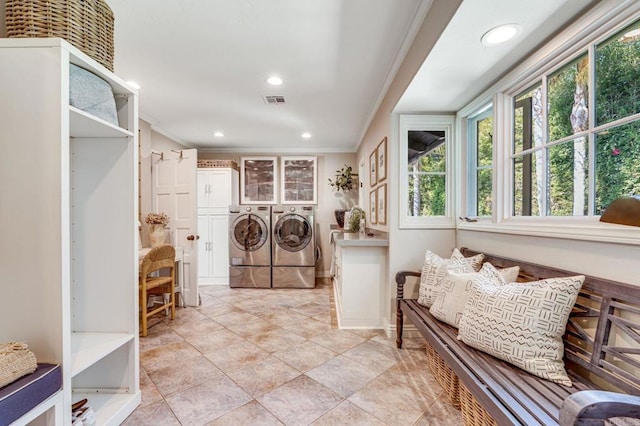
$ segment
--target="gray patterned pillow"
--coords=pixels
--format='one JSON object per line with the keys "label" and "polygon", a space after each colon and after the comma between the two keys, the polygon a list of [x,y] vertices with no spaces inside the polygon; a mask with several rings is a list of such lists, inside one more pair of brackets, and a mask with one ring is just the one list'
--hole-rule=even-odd
{"label": "gray patterned pillow", "polygon": [[516,281],[519,273],[519,266],[512,267],[499,270],[494,267],[491,263],[485,262],[478,273],[474,273],[458,274],[448,271],[443,278],[441,289],[429,311],[435,318],[457,328],[463,313],[469,293],[474,283],[479,283],[485,285],[494,285],[499,286]]}
{"label": "gray patterned pillow", "polygon": [[562,339],[568,318],[584,280],[584,276],[553,278],[527,283],[513,283],[502,286],[486,285],[477,282],[471,290],[459,326],[459,338],[466,344],[517,366],[533,374],[556,383],[568,386],[572,384],[564,369],[563,358],[564,347]]}
{"label": "gray patterned pillow", "polygon": [[447,271],[458,273],[470,273],[479,271],[481,266],[484,255],[480,254],[466,259],[457,248],[455,248],[450,259],[444,259],[430,251],[426,251],[425,260],[422,270],[419,292],[419,296],[417,302],[422,305],[428,307],[432,305],[440,290],[441,282]]}

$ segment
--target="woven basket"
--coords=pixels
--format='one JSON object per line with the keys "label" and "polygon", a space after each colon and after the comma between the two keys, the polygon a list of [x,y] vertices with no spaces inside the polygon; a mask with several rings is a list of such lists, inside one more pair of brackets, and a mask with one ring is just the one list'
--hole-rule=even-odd
{"label": "woven basket", "polygon": [[37,367],[37,363],[36,358],[32,351],[28,349],[27,344],[20,342],[12,342],[4,344],[0,344],[0,388],[27,374],[33,373]]}
{"label": "woven basket", "polygon": [[459,386],[460,393],[461,412],[465,426],[497,426],[496,422],[478,402],[462,383]]}
{"label": "woven basket", "polygon": [[197,168],[231,168],[239,172],[239,166],[235,161],[231,160],[197,160]]}
{"label": "woven basket", "polygon": [[443,388],[452,406],[453,406],[459,410],[461,405],[460,401],[459,386],[459,382],[458,378],[454,373],[452,369],[448,367],[444,361],[432,347],[427,345],[427,350],[428,361],[430,369],[437,381]]}
{"label": "woven basket", "polygon": [[111,10],[105,1],[101,0],[6,0],[6,17],[7,37],[20,38],[26,38],[30,37],[41,38],[61,37],[113,72],[114,50],[114,18]]}

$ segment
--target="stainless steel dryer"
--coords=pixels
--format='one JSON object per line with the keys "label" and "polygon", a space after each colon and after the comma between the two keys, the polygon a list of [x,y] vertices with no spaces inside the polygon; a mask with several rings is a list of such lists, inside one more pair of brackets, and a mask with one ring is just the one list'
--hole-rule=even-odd
{"label": "stainless steel dryer", "polygon": [[273,207],[272,212],[272,286],[280,288],[315,288],[315,263],[314,206],[302,205],[282,205]]}
{"label": "stainless steel dryer", "polygon": [[229,222],[230,226],[229,237],[229,279],[230,287],[256,287],[267,288],[271,287],[271,250],[270,227],[271,214],[270,206],[229,206]]}

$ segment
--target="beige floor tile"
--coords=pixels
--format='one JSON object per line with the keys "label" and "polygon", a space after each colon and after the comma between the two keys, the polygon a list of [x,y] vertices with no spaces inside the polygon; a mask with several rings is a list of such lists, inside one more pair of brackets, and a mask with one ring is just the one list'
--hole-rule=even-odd
{"label": "beige floor tile", "polygon": [[221,426],[244,425],[267,426],[275,426],[284,425],[277,418],[256,401],[254,400],[226,414],[214,421],[206,425],[209,426]]}
{"label": "beige floor tile", "polygon": [[223,326],[215,321],[208,318],[203,319],[199,320],[192,323],[183,323],[174,325],[170,324],[169,325],[174,331],[183,337],[192,336],[203,335],[215,332],[224,328]]}
{"label": "beige floor tile", "polygon": [[430,408],[426,412],[413,426],[456,426],[463,425],[464,423],[460,410],[456,409],[452,405],[448,403],[446,396],[443,393]]}
{"label": "beige floor tile", "polygon": [[193,387],[181,392],[175,393],[167,397],[166,400],[169,406],[183,425],[202,425],[212,421],[251,401],[253,399],[230,379],[223,375],[221,375],[200,385]]}
{"label": "beige floor tile", "polygon": [[270,353],[287,349],[305,342],[304,338],[290,331],[282,329],[278,329],[250,337],[248,340]]}
{"label": "beige floor tile", "polygon": [[309,318],[298,323],[292,323],[282,327],[293,332],[303,337],[308,338],[320,334],[324,333],[331,330],[330,322],[324,321],[320,321],[310,318]]}
{"label": "beige floor tile", "polygon": [[308,317],[313,317],[317,315],[329,313],[329,306],[326,304],[321,304],[313,302],[312,303],[308,303],[296,306],[292,311],[299,313]]}
{"label": "beige floor tile", "polygon": [[275,353],[273,355],[299,371],[304,372],[308,371],[322,364],[337,355],[336,353],[322,346],[310,341],[305,341],[304,343]]}
{"label": "beige floor tile", "polygon": [[207,353],[230,345],[238,342],[242,340],[241,337],[224,328],[213,333],[205,335],[195,335],[186,337],[186,341],[192,345],[198,350],[203,353]]}
{"label": "beige floor tile", "polygon": [[370,339],[377,336],[381,336],[385,337],[386,336],[384,330],[378,329],[349,329],[349,332],[356,334],[367,339]]}
{"label": "beige floor tile", "polygon": [[161,369],[150,372],[149,376],[160,393],[165,396],[184,390],[214,378],[223,374],[219,369],[203,356],[200,357],[178,361],[172,365]]}
{"label": "beige floor tile", "polygon": [[187,307],[185,308],[180,308],[176,309],[176,317],[173,321],[167,317],[164,318],[164,322],[171,325],[175,326],[183,324],[192,324],[195,322],[202,320],[207,317],[197,309],[193,307]]}
{"label": "beige floor tile", "polygon": [[369,369],[367,365],[358,362],[344,356],[338,356],[307,372],[305,374],[344,398],[348,397],[362,388],[373,379],[378,376],[378,373]]}
{"label": "beige floor tile", "polygon": [[228,327],[240,324],[244,324],[254,322],[258,322],[259,318],[256,316],[248,313],[244,311],[235,311],[233,312],[229,312],[218,316],[212,317],[212,319],[226,327]]}
{"label": "beige floor tile", "polygon": [[142,397],[141,406],[145,406],[163,400],[162,396],[154,384],[149,377],[144,368],[140,368],[140,386]]}
{"label": "beige floor tile", "polygon": [[348,401],[344,401],[311,424],[314,426],[342,426],[346,425],[353,426],[385,426],[385,423],[376,418],[372,415],[361,409]]}
{"label": "beige floor tile", "polygon": [[269,322],[258,319],[254,320],[256,321],[243,322],[227,326],[227,329],[244,338],[249,338],[253,336],[259,335],[279,329],[280,327]]}
{"label": "beige floor tile", "polygon": [[241,368],[262,360],[268,357],[269,353],[245,339],[238,342],[214,351],[203,354],[216,365],[220,369],[225,372]]}
{"label": "beige floor tile", "polygon": [[374,341],[369,340],[360,344],[349,350],[343,353],[343,355],[355,361],[380,374],[393,366],[404,357],[399,350],[389,347]]}
{"label": "beige floor tile", "polygon": [[140,354],[140,360],[142,367],[146,369],[147,373],[173,365],[178,361],[196,358],[201,355],[199,351],[195,349],[192,345],[185,341],[182,341],[173,343],[153,348]]}
{"label": "beige floor tile", "polygon": [[181,424],[168,406],[164,401],[160,401],[154,403],[139,407],[123,422],[122,426],[155,426],[159,425],[168,426],[180,425]]}
{"label": "beige floor tile", "polygon": [[344,330],[331,330],[325,333],[311,337],[309,340],[313,341],[337,353],[342,353],[367,340],[362,337]]}
{"label": "beige floor tile", "polygon": [[432,388],[436,389],[440,387],[437,383],[428,366],[426,354],[419,353],[403,357],[397,364],[385,372],[383,374],[405,382],[408,385],[417,389],[424,388]]}
{"label": "beige floor tile", "polygon": [[217,304],[209,306],[204,306],[198,309],[202,314],[210,318],[213,318],[217,316],[224,315],[230,313],[238,313],[243,311],[231,303],[223,303],[221,304]]}
{"label": "beige floor tile", "polygon": [[341,397],[325,387],[310,378],[303,375],[275,389],[268,393],[257,398],[258,401],[268,410],[275,415],[284,423],[289,426],[308,425],[333,408],[342,401]]}
{"label": "beige floor tile", "polygon": [[139,343],[141,353],[151,349],[168,344],[182,341],[185,339],[177,333],[164,322],[160,322],[148,329],[148,335],[144,337],[140,337]]}
{"label": "beige floor tile", "polygon": [[303,322],[309,318],[304,315],[290,311],[286,310],[281,310],[275,313],[262,316],[262,319],[270,322],[281,327],[285,327],[294,324],[298,324]]}
{"label": "beige floor tile", "polygon": [[255,398],[268,392],[283,384],[288,382],[301,374],[299,371],[273,356],[271,356],[236,370],[228,371],[226,374],[236,383],[241,386],[244,390]]}
{"label": "beige floor tile", "polygon": [[441,391],[439,385],[435,390],[429,388],[417,389],[388,375],[383,374],[371,382],[361,390],[349,397],[349,401],[390,425],[411,425],[431,406]]}

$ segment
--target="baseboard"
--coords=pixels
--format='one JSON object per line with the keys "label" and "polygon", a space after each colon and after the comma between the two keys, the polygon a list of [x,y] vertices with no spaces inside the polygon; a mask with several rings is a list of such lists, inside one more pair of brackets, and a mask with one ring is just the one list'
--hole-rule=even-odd
{"label": "baseboard", "polygon": [[[414,338],[421,337],[421,334],[413,324],[403,324],[403,338]],[[396,327],[395,323],[385,322],[384,329],[387,338],[396,338]]]}

